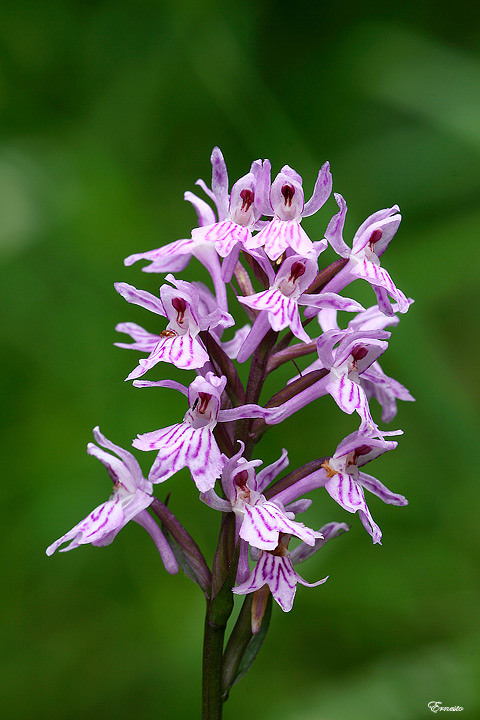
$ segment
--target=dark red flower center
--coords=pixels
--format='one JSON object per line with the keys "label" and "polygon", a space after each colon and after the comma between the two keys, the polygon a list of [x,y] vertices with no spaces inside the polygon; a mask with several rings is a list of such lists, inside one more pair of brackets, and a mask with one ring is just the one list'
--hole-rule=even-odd
{"label": "dark red flower center", "polygon": [[235,475],[234,481],[237,486],[243,489],[246,489],[246,485],[248,478],[248,472],[245,470],[241,471]]}
{"label": "dark red flower center", "polygon": [[296,282],[305,272],[305,265],[301,262],[295,261],[292,266],[290,272],[289,282]]}
{"label": "dark red flower center", "polygon": [[355,362],[364,358],[368,353],[368,349],[362,346],[358,346],[353,349],[351,353],[353,357]]}
{"label": "dark red flower center", "polygon": [[285,207],[291,207],[293,198],[295,193],[295,189],[292,185],[288,184],[284,184],[281,189],[282,196],[283,194]]}
{"label": "dark red flower center", "polygon": [[369,240],[369,245],[372,246],[376,243],[381,239],[383,234],[382,230],[377,228],[372,233]]}
{"label": "dark red flower center", "polygon": [[362,445],[356,448],[355,449],[355,453],[356,457],[358,457],[362,455],[366,455],[371,452],[372,448],[370,446],[366,445]]}
{"label": "dark red flower center", "polygon": [[244,189],[240,192],[240,196],[242,200],[242,204],[241,211],[243,212],[247,212],[254,201],[254,192],[249,189]]}
{"label": "dark red flower center", "polygon": [[199,392],[198,395],[199,397],[200,403],[198,407],[198,411],[200,414],[204,414],[206,412],[207,408],[212,396],[211,394],[203,392]]}
{"label": "dark red flower center", "polygon": [[172,301],[173,308],[177,311],[177,323],[182,325],[186,309],[187,305],[185,300],[179,297],[175,297]]}

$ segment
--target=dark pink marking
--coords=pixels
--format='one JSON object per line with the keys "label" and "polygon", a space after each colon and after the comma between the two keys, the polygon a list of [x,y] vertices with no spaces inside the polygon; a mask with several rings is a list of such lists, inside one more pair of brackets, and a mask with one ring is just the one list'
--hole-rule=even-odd
{"label": "dark pink marking", "polygon": [[352,355],[355,362],[364,358],[365,358],[368,353],[368,349],[363,346],[355,346],[352,351]]}
{"label": "dark pink marking", "polygon": [[239,487],[243,489],[246,488],[246,484],[248,480],[248,472],[245,470],[241,471],[235,475],[234,480],[235,484]]}
{"label": "dark pink marking", "polygon": [[254,201],[254,194],[252,190],[248,189],[245,189],[240,192],[240,196],[242,200],[242,204],[241,211],[243,212],[247,212]]}
{"label": "dark pink marking", "polygon": [[[98,525],[97,525],[95,529],[84,537],[90,537],[95,534],[99,532],[108,522],[108,520],[115,507],[115,504],[112,504],[106,514],[104,521]],[[103,504],[97,517],[94,516],[92,512],[91,516],[92,520],[96,520],[100,518],[105,508],[105,504]]]}
{"label": "dark pink marking", "polygon": [[372,233],[370,237],[369,242],[370,246],[372,246],[379,241],[382,237],[383,233],[381,229],[375,229]]}
{"label": "dark pink marking", "polygon": [[198,412],[201,414],[204,414],[208,408],[208,405],[212,397],[212,395],[208,393],[203,392],[199,392],[198,395],[200,400],[200,404],[198,408]]}
{"label": "dark pink marking", "polygon": [[356,448],[355,449],[355,454],[357,457],[368,454],[373,449],[369,446],[364,444]]}
{"label": "dark pink marking", "polygon": [[191,444],[187,451],[187,455],[189,459],[195,459],[198,457],[202,443],[203,435],[203,428],[194,430],[195,435],[191,437],[191,442],[193,441],[194,437],[198,437],[197,443],[195,449],[193,449]]}
{"label": "dark pink marking", "polygon": [[183,322],[186,309],[187,305],[185,299],[178,297],[172,298],[172,305],[177,312],[177,322],[180,326]]}
{"label": "dark pink marking", "polygon": [[297,261],[292,264],[290,273],[289,282],[295,282],[302,276],[303,276],[306,270],[304,263]]}
{"label": "dark pink marking", "polygon": [[355,389],[355,385],[352,381],[351,383],[349,397],[349,401],[350,403],[353,402]]}
{"label": "dark pink marking", "polygon": [[282,196],[283,194],[285,207],[291,207],[292,201],[295,194],[295,188],[291,185],[286,183],[282,186],[281,191]]}

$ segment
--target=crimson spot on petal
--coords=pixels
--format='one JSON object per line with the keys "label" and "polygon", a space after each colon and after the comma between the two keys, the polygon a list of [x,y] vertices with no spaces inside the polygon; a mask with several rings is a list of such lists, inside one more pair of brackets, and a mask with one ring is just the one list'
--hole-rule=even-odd
{"label": "crimson spot on petal", "polygon": [[293,198],[295,193],[295,189],[292,185],[288,184],[284,184],[281,189],[281,192],[284,198],[285,202],[285,207],[291,207]]}

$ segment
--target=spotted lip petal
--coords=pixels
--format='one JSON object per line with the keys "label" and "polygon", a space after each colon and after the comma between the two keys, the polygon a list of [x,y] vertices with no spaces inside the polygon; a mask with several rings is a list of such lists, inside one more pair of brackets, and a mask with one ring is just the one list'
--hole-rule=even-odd
{"label": "spotted lip petal", "polygon": [[387,271],[379,265],[366,259],[354,263],[351,268],[351,272],[354,276],[362,278],[368,281],[375,288],[383,289],[398,305],[398,311],[404,313],[408,311],[410,303],[402,291],[396,287]]}
{"label": "spotted lip petal", "polygon": [[227,219],[221,222],[201,228],[197,228],[192,231],[192,237],[195,239],[202,238],[207,242],[214,244],[216,251],[222,258],[226,258],[232,251],[238,242],[243,248],[251,236],[250,228],[241,226],[235,223],[231,219]]}
{"label": "spotted lip petal", "polygon": [[275,261],[290,247],[299,255],[306,256],[312,252],[313,248],[312,242],[297,220],[284,221],[278,218],[274,218],[256,235],[246,245],[247,249],[264,246],[265,251],[270,260]]}
{"label": "spotted lip petal", "polygon": [[189,467],[192,477],[200,492],[206,492],[213,488],[216,480],[221,474],[223,463],[220,451],[213,437],[213,433],[211,427],[195,428],[186,423],[179,423],[157,431],[140,435],[133,442],[133,446],[141,450],[157,450],[158,454],[148,476],[152,483],[162,483],[185,466]]}
{"label": "spotted lip petal", "polygon": [[313,545],[319,534],[302,524],[289,519],[275,503],[266,501],[251,505],[245,504],[243,522],[240,529],[240,537],[246,541],[252,546],[264,550],[275,550],[279,541],[279,533],[285,533],[294,535],[309,545]]}
{"label": "spotted lip petal", "polygon": [[367,403],[367,399],[364,390],[359,384],[348,378],[346,373],[338,377],[332,378],[326,385],[326,390],[333,398],[342,411],[348,414],[351,414],[356,411],[360,413],[363,406]]}
{"label": "spotted lip petal", "polygon": [[273,596],[284,612],[289,612],[292,608],[298,582],[310,588],[325,583],[327,577],[315,583],[309,584],[295,572],[290,556],[277,556],[267,552],[262,552],[257,564],[247,580],[231,590],[236,594],[247,594],[260,589],[267,584]]}
{"label": "spotted lip petal", "polygon": [[332,498],[342,507],[350,513],[358,512],[362,522],[369,533],[372,537],[374,544],[381,543],[381,539],[382,535],[380,529],[373,520],[367,505],[365,499],[362,487],[348,473],[337,473],[332,477],[326,481],[325,488]]}
{"label": "spotted lip petal", "polygon": [[302,326],[299,314],[298,303],[293,298],[284,296],[278,289],[273,288],[254,295],[237,298],[241,303],[255,309],[267,311],[270,324],[273,330],[280,331],[288,327],[290,328],[296,337],[305,342],[309,342],[310,338]]}
{"label": "spotted lip petal", "polygon": [[140,360],[138,365],[128,376],[125,380],[131,380],[136,379],[142,376],[159,362],[165,362],[170,363],[181,369],[191,369],[202,368],[209,360],[209,356],[200,343],[189,332],[185,335],[161,338],[149,356],[145,359]]}

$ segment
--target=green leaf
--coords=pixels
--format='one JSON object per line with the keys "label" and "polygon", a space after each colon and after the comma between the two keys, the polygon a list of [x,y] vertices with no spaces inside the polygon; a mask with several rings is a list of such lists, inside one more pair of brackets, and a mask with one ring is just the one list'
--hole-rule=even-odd
{"label": "green leaf", "polygon": [[236,684],[248,671],[255,659],[265,639],[270,623],[272,611],[272,596],[270,594],[268,599],[264,616],[261,627],[258,633],[252,635],[250,642],[248,644],[240,664],[232,686]]}

